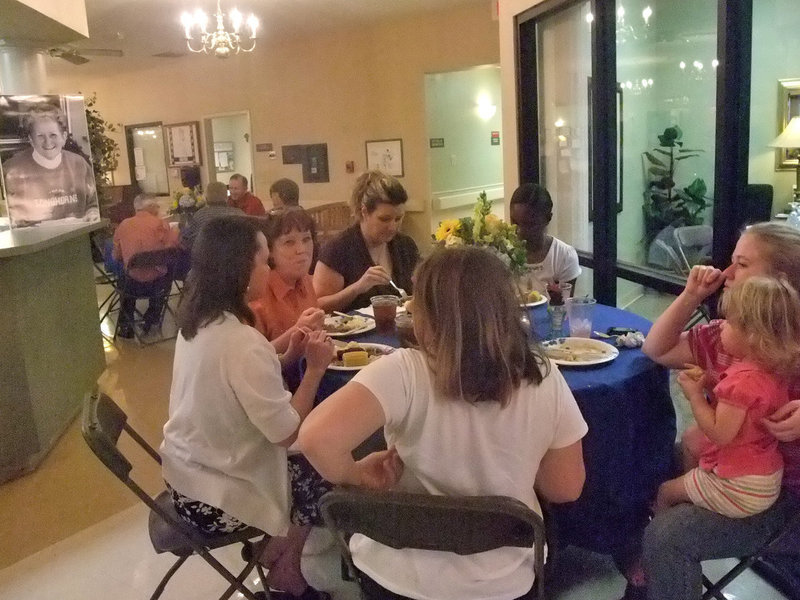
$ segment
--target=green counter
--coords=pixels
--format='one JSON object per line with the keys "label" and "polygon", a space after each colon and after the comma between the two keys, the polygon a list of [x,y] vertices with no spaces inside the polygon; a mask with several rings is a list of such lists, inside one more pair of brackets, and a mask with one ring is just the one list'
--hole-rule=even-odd
{"label": "green counter", "polygon": [[105,227],[103,223],[41,227],[0,233],[0,483],[34,469],[52,447],[79,411],[84,393],[92,388],[105,367],[89,238],[90,231]]}

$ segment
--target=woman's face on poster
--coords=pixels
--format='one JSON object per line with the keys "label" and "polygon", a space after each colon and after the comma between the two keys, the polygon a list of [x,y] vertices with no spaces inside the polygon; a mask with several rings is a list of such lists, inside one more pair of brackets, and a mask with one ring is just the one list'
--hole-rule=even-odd
{"label": "woman's face on poster", "polygon": [[48,159],[55,159],[61,152],[67,138],[66,132],[63,132],[57,122],[51,119],[37,119],[31,125],[31,131],[29,137],[30,142],[37,153]]}

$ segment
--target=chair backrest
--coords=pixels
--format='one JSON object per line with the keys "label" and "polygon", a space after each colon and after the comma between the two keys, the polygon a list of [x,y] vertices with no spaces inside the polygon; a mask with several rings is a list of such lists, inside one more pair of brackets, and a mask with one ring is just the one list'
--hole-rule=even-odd
{"label": "chair backrest", "polygon": [[178,256],[180,249],[175,246],[156,250],[140,252],[133,255],[128,262],[127,269],[136,268],[143,268],[164,267],[172,271]]}
{"label": "chair backrest", "polygon": [[329,239],[345,229],[352,223],[352,219],[349,204],[342,202],[321,205],[307,209],[306,211],[314,221],[317,235],[323,241]]}
{"label": "chair backrest", "polygon": [[[708,225],[698,225],[694,226],[689,226],[677,227],[673,232],[677,247],[687,274],[693,264],[697,264],[704,259],[709,257],[713,238],[713,228]],[[696,259],[689,261],[690,256]]]}
{"label": "chair backrest", "polygon": [[324,495],[319,504],[324,520],[336,537],[343,555],[355,573],[345,537],[355,533],[360,533],[378,542],[396,549],[411,548],[452,552],[461,555],[474,554],[502,547],[535,548],[535,573],[539,590],[539,598],[543,598],[543,573],[545,532],[542,518],[523,503],[513,498],[500,496],[455,497],[397,492],[379,492],[338,488]]}
{"label": "chair backrest", "polygon": [[684,264],[684,262],[677,254],[672,246],[662,239],[657,238],[653,241],[653,245],[661,251],[665,257],[667,257],[668,266],[672,267],[679,275],[687,275],[688,271]]}
{"label": "chair backrest", "polygon": [[771,217],[774,194],[774,190],[772,184],[748,184],[745,189],[744,202],[743,224],[749,224],[769,221]]}

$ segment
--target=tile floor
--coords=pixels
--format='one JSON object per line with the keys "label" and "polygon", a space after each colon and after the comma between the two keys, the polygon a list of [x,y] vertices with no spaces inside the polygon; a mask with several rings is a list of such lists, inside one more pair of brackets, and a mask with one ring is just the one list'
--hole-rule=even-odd
{"label": "tile floor", "polygon": [[[110,475],[85,446],[76,419],[37,471],[0,487],[0,600],[80,600],[110,598],[125,600],[148,598],[172,561],[170,556],[154,555],[147,536],[146,509],[120,482]],[[133,426],[156,446],[166,414],[174,341],[143,347],[131,342],[122,341],[106,345],[107,368],[99,380],[100,388],[114,398],[128,414]],[[607,557],[569,547],[563,556],[562,567],[549,586],[552,600],[617,600],[624,590],[624,581]],[[187,598],[198,600],[217,598],[226,586],[221,577],[199,558],[193,558],[178,572],[163,596],[164,600]],[[338,556],[331,546],[326,551],[304,557],[303,568],[313,586],[332,591],[335,600],[354,600],[359,597],[355,585],[341,581]],[[759,597],[764,600],[780,600],[785,598],[750,572],[739,578],[726,592],[730,600]],[[240,563],[237,551],[225,548],[214,554],[233,569]],[[723,572],[730,560],[705,563],[709,576]],[[155,470],[144,474],[149,485],[161,486],[160,474]],[[324,547],[324,531],[315,534]],[[105,297],[102,289],[97,291],[100,299]]]}

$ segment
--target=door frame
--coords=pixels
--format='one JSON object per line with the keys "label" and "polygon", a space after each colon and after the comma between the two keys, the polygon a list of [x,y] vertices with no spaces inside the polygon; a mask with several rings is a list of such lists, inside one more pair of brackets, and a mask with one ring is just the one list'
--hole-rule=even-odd
{"label": "door frame", "polygon": [[[149,127],[154,128],[158,127],[162,133],[162,142],[164,145],[164,155],[167,156],[168,151],[164,137],[162,120],[157,122],[139,123],[128,125],[124,125],[124,129],[128,158],[128,164],[131,184],[141,191],[141,186],[135,176],[135,168],[133,134],[133,129],[140,129]],[[169,196],[169,188],[165,191],[158,191],[155,195],[164,196]],[[169,172],[165,161],[164,167],[166,175],[165,179],[168,183]]]}
{"label": "door frame", "polygon": [[231,111],[206,115],[202,117],[203,128],[204,132],[206,157],[207,181],[216,181],[216,171],[214,157],[214,145],[213,127],[212,123],[213,119],[240,116],[246,116],[248,120],[247,136],[249,137],[248,142],[250,149],[250,163],[248,172],[244,173],[239,168],[235,171],[247,177],[250,191],[255,195],[260,197],[255,188],[255,161],[253,137],[252,132],[252,118],[249,110],[245,109],[243,110]]}

